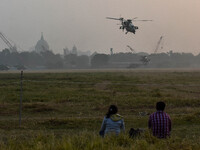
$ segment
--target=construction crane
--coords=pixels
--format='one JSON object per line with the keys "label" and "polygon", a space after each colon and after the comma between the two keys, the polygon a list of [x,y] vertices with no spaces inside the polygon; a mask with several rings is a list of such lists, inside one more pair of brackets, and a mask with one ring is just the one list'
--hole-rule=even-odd
{"label": "construction crane", "polygon": [[[157,52],[160,46],[163,39],[163,37],[162,35],[157,43],[156,47],[154,51],[154,53],[158,53]],[[161,49],[163,49],[163,46],[161,46]]]}
{"label": "construction crane", "polygon": [[134,54],[135,51],[131,46],[127,45],[127,46]]}
{"label": "construction crane", "polygon": [[12,45],[2,32],[0,32],[0,37],[9,48],[11,52],[17,52],[17,50],[16,46],[12,46]]}

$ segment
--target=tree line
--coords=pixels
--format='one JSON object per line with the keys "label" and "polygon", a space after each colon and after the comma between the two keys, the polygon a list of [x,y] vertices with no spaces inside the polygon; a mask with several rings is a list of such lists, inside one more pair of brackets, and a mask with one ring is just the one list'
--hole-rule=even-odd
{"label": "tree line", "polygon": [[[165,53],[150,54],[144,53],[117,53],[109,55],[107,54],[101,54],[95,53],[89,56],[85,55],[80,55],[80,56],[75,53],[66,53],[63,55],[55,54],[51,51],[47,51],[39,53],[34,52],[10,52],[9,49],[5,49],[0,52],[0,65],[5,65],[10,67],[18,65],[22,65],[29,69],[65,69],[63,68],[70,69],[77,69],[100,68],[135,68],[139,67],[148,68],[179,68],[193,67],[197,68],[200,67],[200,54],[195,56],[191,53],[175,53],[172,51]],[[141,58],[144,56],[148,58],[148,62],[144,63]]]}

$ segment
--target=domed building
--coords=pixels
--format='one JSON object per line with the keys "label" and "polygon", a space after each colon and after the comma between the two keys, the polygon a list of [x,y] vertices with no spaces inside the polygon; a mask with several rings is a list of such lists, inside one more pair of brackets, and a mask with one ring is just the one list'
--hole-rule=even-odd
{"label": "domed building", "polygon": [[42,32],[41,38],[37,43],[35,47],[35,51],[38,53],[49,51],[49,46],[47,42],[47,41],[44,40],[43,34]]}

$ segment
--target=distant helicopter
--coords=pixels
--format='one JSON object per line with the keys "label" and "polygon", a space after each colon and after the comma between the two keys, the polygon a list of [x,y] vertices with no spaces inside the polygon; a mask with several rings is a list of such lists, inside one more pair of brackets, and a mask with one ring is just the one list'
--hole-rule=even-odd
{"label": "distant helicopter", "polygon": [[138,26],[133,25],[132,21],[154,21],[152,20],[134,20],[138,18],[136,17],[132,19],[125,19],[121,17],[122,18],[118,18],[106,17],[106,19],[108,19],[119,20],[121,23],[120,30],[121,28],[124,32],[124,29],[126,29],[126,34],[129,32],[133,33],[134,35],[137,29],[139,29]]}
{"label": "distant helicopter", "polygon": [[[158,42],[157,43],[156,47],[153,54],[156,54],[160,47],[161,50],[162,48],[163,50],[163,40],[164,36],[161,36]],[[144,65],[147,65],[150,61],[151,59],[147,56],[141,56],[141,57],[140,61],[143,62]]]}
{"label": "distant helicopter", "polygon": [[145,65],[147,65],[150,61],[150,59],[146,56],[141,56],[141,57],[140,61]]}

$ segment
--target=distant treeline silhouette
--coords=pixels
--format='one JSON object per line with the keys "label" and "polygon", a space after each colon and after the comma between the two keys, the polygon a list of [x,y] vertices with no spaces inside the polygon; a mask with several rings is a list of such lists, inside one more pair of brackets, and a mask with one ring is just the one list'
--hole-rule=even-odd
{"label": "distant treeline silhouette", "polygon": [[[34,52],[10,52],[9,49],[5,49],[0,52],[0,65],[4,65],[11,68],[17,65],[22,65],[29,69],[60,69],[64,68],[68,69],[77,69],[100,68],[136,68],[140,67],[145,68],[184,68],[191,67],[196,68],[200,67],[200,54],[195,56],[191,53],[175,53],[172,51],[165,53],[150,54],[144,53],[116,53],[111,55],[94,53],[94,54],[90,56],[84,55],[79,56],[76,54],[71,54],[73,53],[62,55],[58,54],[54,54],[52,51],[48,51],[39,53]],[[148,62],[144,62],[141,58],[148,58]]]}

